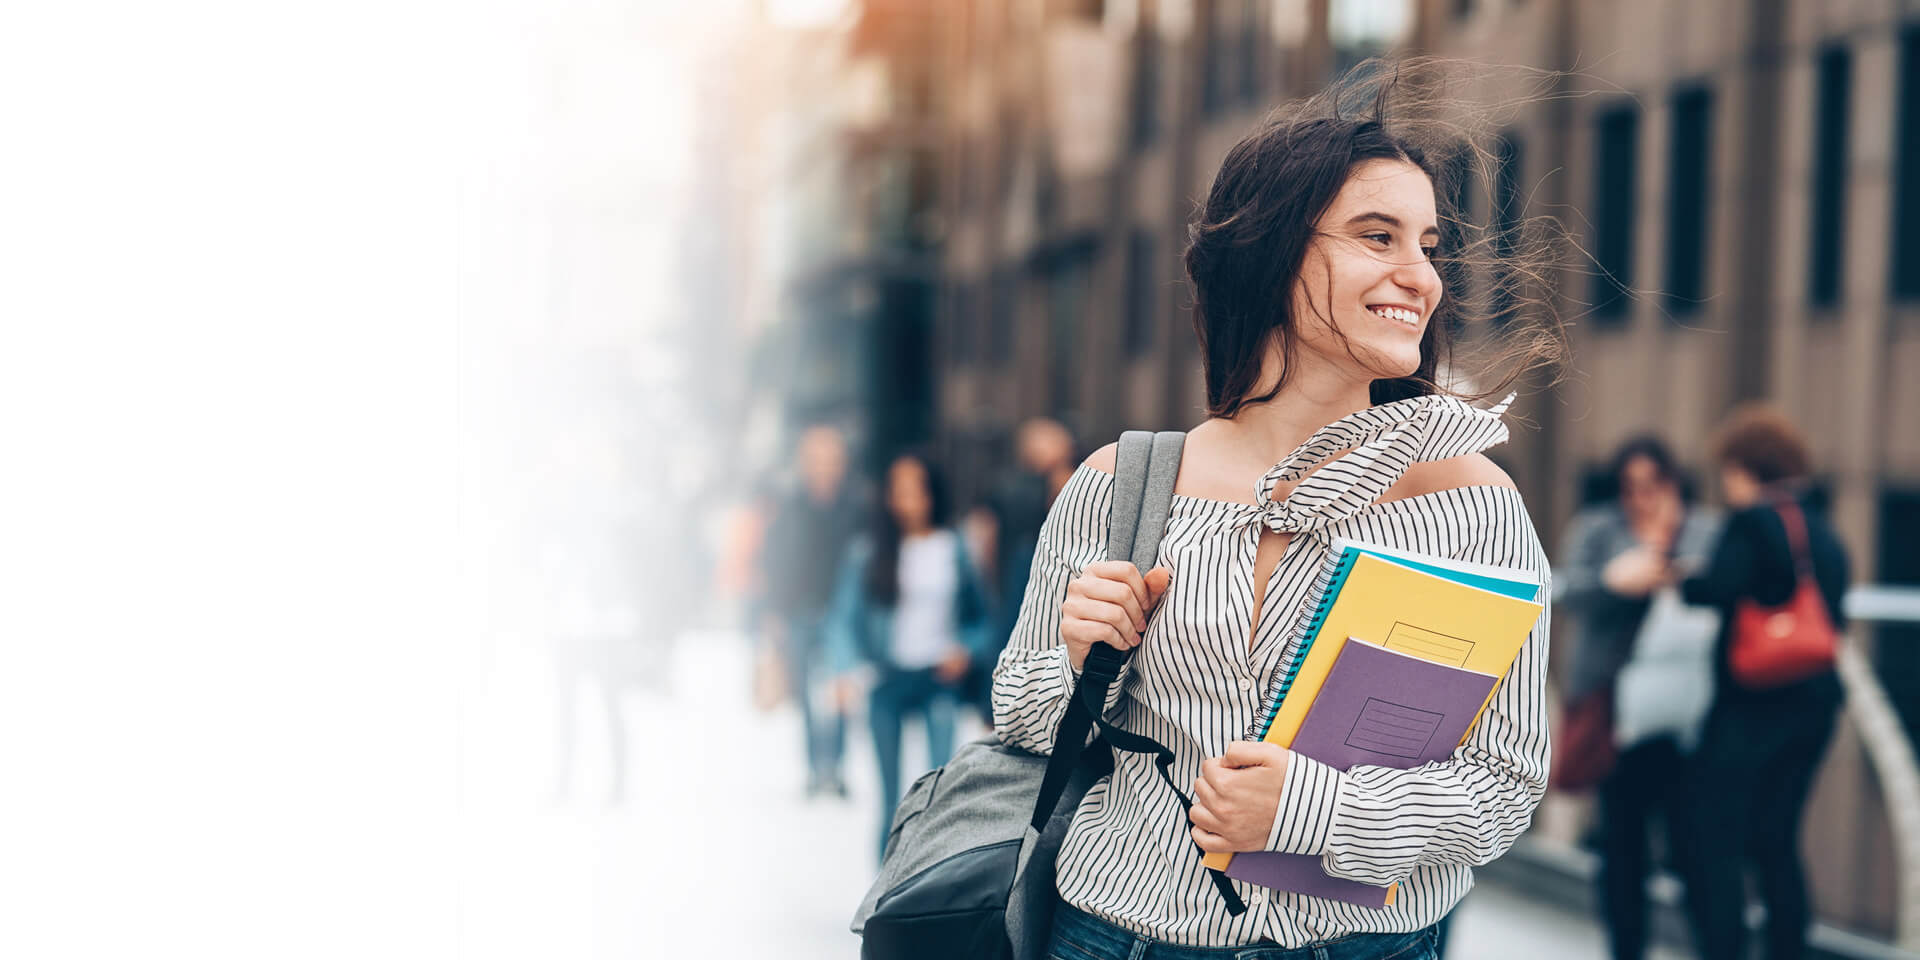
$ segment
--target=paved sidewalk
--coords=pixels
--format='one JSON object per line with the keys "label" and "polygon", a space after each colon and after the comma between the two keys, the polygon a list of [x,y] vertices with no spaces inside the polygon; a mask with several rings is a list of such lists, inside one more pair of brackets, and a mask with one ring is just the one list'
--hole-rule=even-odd
{"label": "paved sidewalk", "polygon": [[[462,939],[464,957],[628,958],[776,956],[793,960],[846,960],[858,955],[858,942],[846,929],[851,914],[872,875],[876,787],[864,729],[855,724],[848,747],[851,801],[803,801],[798,717],[790,708],[763,715],[748,706],[748,652],[739,637],[721,634],[686,638],[678,646],[667,691],[635,691],[623,697],[631,751],[630,797],[622,807],[606,803],[606,738],[596,690],[580,695],[575,790],[557,804],[548,797],[554,727],[550,675],[538,651],[503,643],[488,675],[470,679]],[[1488,883],[1472,893],[1456,916],[1452,960],[1599,960],[1606,951],[1593,921]],[[924,754],[916,733],[908,732],[907,780],[917,773]],[[1672,960],[1685,955],[1661,951],[1651,960]]]}

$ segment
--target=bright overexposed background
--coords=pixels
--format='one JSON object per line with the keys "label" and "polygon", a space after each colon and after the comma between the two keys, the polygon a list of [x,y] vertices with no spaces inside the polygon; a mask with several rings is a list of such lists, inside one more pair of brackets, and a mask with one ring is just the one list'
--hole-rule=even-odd
{"label": "bright overexposed background", "polygon": [[[684,67],[725,4],[343,3],[301,6],[191,0],[185,4],[79,3],[10,11],[0,35],[0,449],[0,914],[0,956],[445,956],[460,950],[464,886],[539,815],[490,815],[486,779],[464,784],[488,718],[471,695],[500,665],[483,575],[513,475],[502,413],[546,399],[514,388],[515,354],[605,341],[647,326],[606,320],[672,310],[670,223],[691,161]],[[557,333],[552,270],[601,270]],[[607,251],[606,262],[550,255],[556,238]],[[669,382],[685,361],[660,358]]]}

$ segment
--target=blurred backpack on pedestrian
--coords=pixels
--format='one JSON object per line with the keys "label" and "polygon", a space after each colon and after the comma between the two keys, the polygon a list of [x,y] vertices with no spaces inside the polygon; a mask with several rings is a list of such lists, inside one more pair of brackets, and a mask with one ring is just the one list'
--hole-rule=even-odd
{"label": "blurred backpack on pedestrian", "polygon": [[[1101,716],[1109,689],[1130,653],[1098,644],[1090,651],[1048,758],[1003,744],[991,737],[964,745],[947,764],[916,780],[897,806],[879,874],[857,911],[850,929],[863,936],[862,960],[1038,960],[1046,948],[1057,898],[1054,861],[1084,794],[1112,769],[1111,748],[1156,755],[1160,774],[1186,807],[1190,802],[1168,773],[1174,755],[1166,746],[1111,725]],[[1129,431],[1118,446],[1108,557],[1129,557],[1143,573],[1153,567],[1170,505],[1185,434]],[[1236,916],[1246,910],[1222,874],[1213,871],[1214,882]],[[1101,733],[1088,742],[1095,725]]]}

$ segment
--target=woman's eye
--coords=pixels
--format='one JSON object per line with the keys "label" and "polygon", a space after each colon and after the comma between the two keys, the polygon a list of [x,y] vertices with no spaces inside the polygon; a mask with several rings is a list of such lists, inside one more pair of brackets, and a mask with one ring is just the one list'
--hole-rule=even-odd
{"label": "woman's eye", "polygon": [[1376,232],[1362,235],[1362,238],[1384,245],[1390,244],[1391,240],[1389,234]]}
{"label": "woman's eye", "polygon": [[1438,255],[1438,250],[1437,246],[1429,246],[1421,246],[1422,253],[1425,258],[1430,260],[1434,258]]}

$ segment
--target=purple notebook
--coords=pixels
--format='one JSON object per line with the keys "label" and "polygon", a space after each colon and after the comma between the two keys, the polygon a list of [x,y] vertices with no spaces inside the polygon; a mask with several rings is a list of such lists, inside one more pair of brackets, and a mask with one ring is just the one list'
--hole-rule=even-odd
{"label": "purple notebook", "polygon": [[[1447,758],[1462,739],[1499,678],[1428,661],[1351,638],[1342,648],[1294,739],[1291,750],[1343,771],[1362,765],[1409,769]],[[1236,853],[1226,871],[1232,878],[1264,886],[1377,909],[1385,907],[1390,888],[1326,875],[1319,856],[1258,851]]]}

